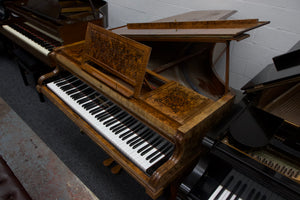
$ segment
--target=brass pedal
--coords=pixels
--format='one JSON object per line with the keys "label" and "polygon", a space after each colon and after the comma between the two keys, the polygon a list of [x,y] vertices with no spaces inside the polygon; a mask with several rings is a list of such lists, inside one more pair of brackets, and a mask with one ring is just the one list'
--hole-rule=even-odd
{"label": "brass pedal", "polygon": [[114,159],[110,157],[110,158],[107,159],[103,161],[103,165],[107,167],[111,165],[114,161]]}
{"label": "brass pedal", "polygon": [[118,164],[115,165],[115,166],[111,168],[111,173],[113,174],[117,174],[121,171],[122,167]]}

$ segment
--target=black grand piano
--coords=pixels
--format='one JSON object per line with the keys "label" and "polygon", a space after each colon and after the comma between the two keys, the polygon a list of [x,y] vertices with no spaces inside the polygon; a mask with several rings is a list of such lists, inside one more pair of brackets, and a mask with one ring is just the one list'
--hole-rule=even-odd
{"label": "black grand piano", "polygon": [[75,1],[67,0],[49,0],[45,1],[31,0],[17,0],[15,1],[1,1],[6,11],[5,18],[3,12],[0,16],[4,19],[0,21],[0,33],[25,50],[40,60],[49,65],[50,65],[49,53],[52,52],[53,48],[63,45],[70,44],[84,39],[87,23],[91,22],[99,25],[103,25],[103,18],[100,17],[99,9],[107,3],[101,0],[79,0]]}
{"label": "black grand piano", "polygon": [[269,65],[250,81],[242,88],[246,94],[240,102],[234,106],[231,113],[217,126],[213,128],[201,142],[209,149],[209,154],[205,157],[201,158],[195,168],[185,179],[180,186],[180,191],[177,199],[185,200],[214,199],[222,199],[231,200],[235,199],[254,200],[279,200],[286,199],[293,200],[300,199],[300,41],[287,53],[273,58],[273,64]]}

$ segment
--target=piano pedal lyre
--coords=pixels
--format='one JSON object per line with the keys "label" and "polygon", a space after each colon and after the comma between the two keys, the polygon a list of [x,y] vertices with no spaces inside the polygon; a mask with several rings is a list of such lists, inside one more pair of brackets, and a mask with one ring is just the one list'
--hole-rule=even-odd
{"label": "piano pedal lyre", "polygon": [[110,157],[110,158],[107,159],[103,161],[103,165],[107,167],[111,166],[114,162],[115,162],[116,165],[111,168],[111,173],[113,174],[117,174],[121,171],[122,167],[118,164],[117,164],[114,159]]}

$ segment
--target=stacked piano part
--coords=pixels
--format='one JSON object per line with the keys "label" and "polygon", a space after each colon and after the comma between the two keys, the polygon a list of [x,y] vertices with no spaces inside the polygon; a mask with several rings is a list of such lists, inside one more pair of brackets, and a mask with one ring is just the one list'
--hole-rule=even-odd
{"label": "stacked piano part", "polygon": [[[147,193],[153,198],[159,197],[166,188],[173,182],[181,178],[195,163],[200,155],[204,152],[201,141],[207,130],[217,122],[229,110],[234,98],[228,87],[228,82],[224,85],[213,72],[211,65],[204,65],[199,68],[206,69],[204,73],[217,83],[218,92],[214,92],[211,86],[205,93],[213,93],[214,98],[197,92],[178,83],[154,72],[147,68],[149,63],[151,48],[141,43],[115,33],[119,29],[114,29],[114,32],[104,29],[94,24],[89,23],[86,31],[85,40],[56,48],[51,55],[54,71],[41,77],[37,88],[56,105],[86,133],[89,137],[103,149],[145,188]],[[242,32],[249,30],[249,25],[243,28],[234,34],[225,37],[221,34],[211,36],[207,35],[196,37],[198,42],[204,41],[204,54],[206,61],[211,59],[211,52],[216,42],[228,43],[232,40],[239,40],[248,36]],[[254,20],[250,27],[254,28],[265,24]],[[184,16],[201,16],[202,12],[193,12]],[[224,16],[228,15],[229,11],[224,11],[218,14]],[[148,42],[153,37],[147,37]],[[195,36],[190,34],[190,38]]]}
{"label": "stacked piano part", "polygon": [[101,6],[102,1],[89,1],[91,3],[79,1],[64,1],[54,0],[48,1],[26,0],[20,0],[16,1],[5,1],[5,8],[9,14],[9,18],[0,22],[1,25],[0,32],[2,34],[22,48],[46,64],[50,65],[50,61],[48,55],[54,48],[79,41],[84,39],[87,23],[92,22],[101,25],[103,20],[99,18],[99,13],[95,12],[95,7]]}

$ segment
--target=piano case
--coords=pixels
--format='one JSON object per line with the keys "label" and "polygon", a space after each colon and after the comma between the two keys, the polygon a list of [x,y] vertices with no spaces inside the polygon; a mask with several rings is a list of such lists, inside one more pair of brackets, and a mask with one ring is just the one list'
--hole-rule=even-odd
{"label": "piano case", "polygon": [[[210,66],[202,66],[204,74],[209,74],[209,78],[203,79],[213,84],[213,80],[217,80],[219,91],[216,99],[200,94],[174,81],[168,79],[152,71],[147,68],[150,52],[150,48],[138,42],[115,33],[120,29],[110,31],[89,23],[84,41],[56,48],[51,55],[53,62],[54,71],[41,77],[37,89],[50,99],[56,105],[105,151],[145,188],[147,193],[154,199],[161,195],[163,191],[172,183],[178,180],[189,170],[194,166],[198,158],[206,151],[200,143],[207,130],[220,120],[230,108],[233,102],[234,96],[229,89],[229,40],[240,40],[250,36],[243,32],[269,23],[253,20],[244,22],[238,21],[229,21],[229,34],[222,34],[222,30],[218,29],[199,31],[195,34],[189,32],[190,28],[180,32],[187,35],[158,37],[147,36],[143,38],[148,41],[156,39],[175,42],[187,40],[189,42],[210,42],[209,48],[205,49],[205,55],[211,65],[211,49],[217,41],[228,44],[227,48],[226,77],[225,86],[214,73]],[[133,160],[124,154],[118,145],[113,145],[109,138],[105,137],[103,131],[96,131],[95,127],[84,120],[84,116],[70,108],[50,87],[55,87],[57,81],[53,81],[57,75],[64,74],[64,71],[68,71],[121,108],[148,127],[162,139],[173,146],[172,152],[164,159],[145,171]],[[196,16],[204,13],[200,12],[191,12],[184,16]],[[242,27],[237,29],[231,28],[242,22]],[[218,16],[225,13],[221,12]]]}

